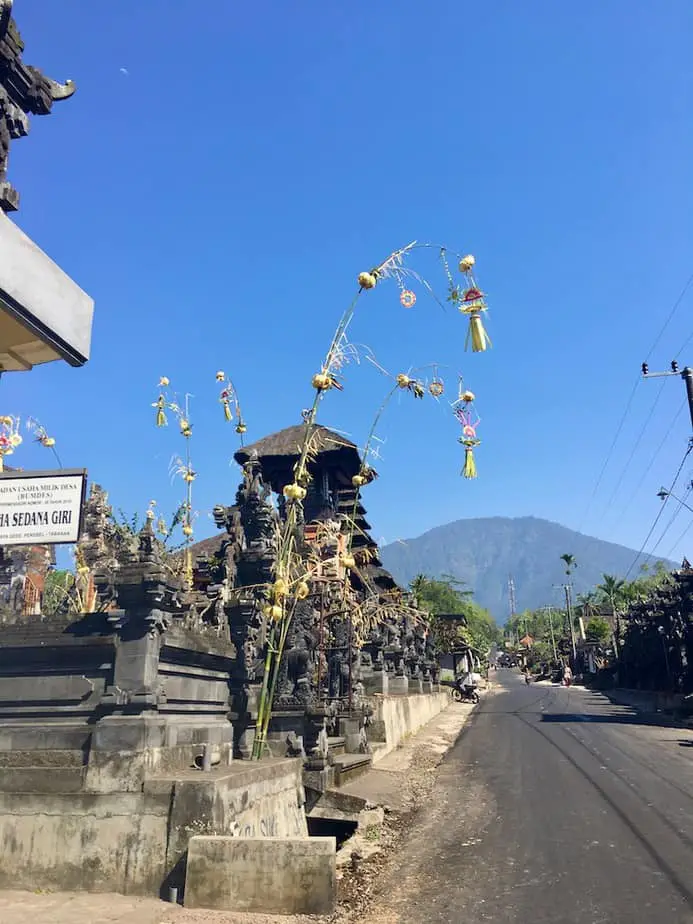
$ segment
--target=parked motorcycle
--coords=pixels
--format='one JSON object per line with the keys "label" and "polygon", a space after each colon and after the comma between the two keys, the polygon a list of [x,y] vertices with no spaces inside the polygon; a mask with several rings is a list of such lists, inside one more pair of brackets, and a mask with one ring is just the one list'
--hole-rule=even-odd
{"label": "parked motorcycle", "polygon": [[454,701],[473,704],[477,704],[481,701],[477,689],[476,684],[463,684],[462,682],[458,681],[453,688],[452,694]]}

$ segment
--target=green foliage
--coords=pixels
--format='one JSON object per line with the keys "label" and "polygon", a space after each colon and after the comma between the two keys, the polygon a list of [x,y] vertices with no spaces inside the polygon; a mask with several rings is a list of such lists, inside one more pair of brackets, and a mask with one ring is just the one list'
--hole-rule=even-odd
{"label": "green foliage", "polygon": [[585,633],[588,640],[603,645],[607,644],[611,635],[611,628],[609,622],[605,619],[596,615],[588,621],[585,628]]}
{"label": "green foliage", "polygon": [[54,570],[47,574],[45,580],[41,611],[44,618],[48,618],[69,613],[74,611],[75,575],[68,570]]}
{"label": "green foliage", "polygon": [[568,656],[572,650],[571,638],[566,610],[544,608],[533,611],[525,611],[512,617],[506,624],[505,631],[507,638],[514,648],[525,635],[529,635],[533,640],[532,646],[526,653],[528,664],[532,667],[545,663],[555,663],[557,659]]}
{"label": "green foliage", "polygon": [[[418,605],[432,616],[431,625],[439,652],[450,652],[459,642],[465,642],[486,655],[493,643],[498,643],[502,635],[490,613],[471,600],[472,592],[464,587],[464,582],[459,581],[448,575],[444,575],[439,579],[431,579],[420,573],[411,581],[410,588],[416,597]],[[460,620],[439,620],[434,617],[439,614],[453,615],[460,614]]]}

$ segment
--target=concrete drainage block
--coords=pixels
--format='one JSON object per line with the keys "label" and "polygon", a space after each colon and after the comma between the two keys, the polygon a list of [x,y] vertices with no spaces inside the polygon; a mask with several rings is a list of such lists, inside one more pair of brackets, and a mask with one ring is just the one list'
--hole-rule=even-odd
{"label": "concrete drainage block", "polygon": [[224,836],[194,836],[189,840],[184,901],[185,907],[273,914],[330,914],[336,908],[336,841],[334,837],[306,838],[239,838]]}

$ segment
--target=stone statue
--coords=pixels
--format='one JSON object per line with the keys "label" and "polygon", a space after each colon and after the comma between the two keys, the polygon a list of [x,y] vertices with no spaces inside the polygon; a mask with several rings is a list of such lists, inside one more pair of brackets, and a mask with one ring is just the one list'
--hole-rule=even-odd
{"label": "stone statue", "polygon": [[54,102],[68,98],[75,92],[76,87],[72,81],[61,84],[45,76],[35,68],[24,64],[21,57],[25,47],[12,15],[12,0],[0,0],[0,209],[6,212],[18,210],[20,196],[7,180],[7,166],[11,142],[29,134],[29,114],[46,115],[50,113]]}
{"label": "stone statue", "polygon": [[298,704],[307,705],[314,699],[315,693],[312,683],[313,668],[315,661],[317,642],[315,627],[317,620],[317,613],[310,599],[297,601],[279,672],[277,691],[277,700],[286,704]]}

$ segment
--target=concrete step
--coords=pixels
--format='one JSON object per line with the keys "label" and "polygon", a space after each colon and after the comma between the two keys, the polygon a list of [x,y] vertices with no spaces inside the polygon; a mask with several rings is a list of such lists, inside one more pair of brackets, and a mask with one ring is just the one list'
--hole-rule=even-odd
{"label": "concrete step", "polygon": [[0,768],[0,792],[9,793],[29,793],[52,794],[76,793],[82,790],[84,780],[85,768],[66,768],[23,767],[19,768]]}
{"label": "concrete step", "polygon": [[328,748],[330,753],[334,756],[344,754],[345,750],[345,737],[328,737]]}
{"label": "concrete step", "polygon": [[372,765],[372,759],[371,755],[365,754],[342,754],[334,758],[335,782],[338,787],[352,780],[371,769]]}
{"label": "concrete step", "polygon": [[24,750],[14,749],[12,750],[0,750],[0,775],[4,768],[81,768],[85,762],[85,756],[82,750],[69,750],[39,749]]}

